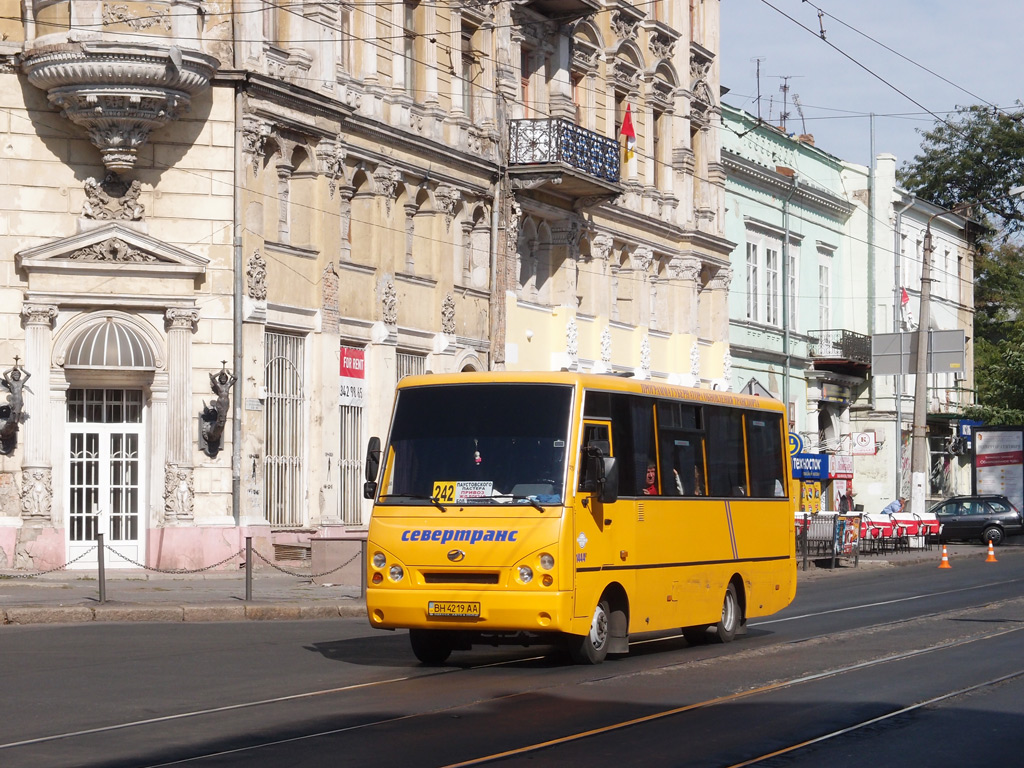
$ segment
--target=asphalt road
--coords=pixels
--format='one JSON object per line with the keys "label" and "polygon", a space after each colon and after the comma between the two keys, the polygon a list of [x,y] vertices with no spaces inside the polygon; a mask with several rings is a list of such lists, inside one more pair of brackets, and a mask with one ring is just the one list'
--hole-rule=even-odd
{"label": "asphalt road", "polygon": [[869,568],[802,581],[794,604],[776,616],[751,622],[748,633],[727,646],[688,646],[678,634],[634,637],[630,654],[596,667],[575,667],[543,649],[480,649],[455,654],[446,668],[422,668],[412,657],[405,634],[373,632],[362,619],[161,624],[141,623],[5,627],[0,634],[5,693],[0,699],[0,764],[3,768],[189,766],[451,766],[455,765],[608,766],[893,766],[1008,766],[1021,764],[1024,737],[1024,550],[1003,549],[994,565],[980,557],[960,559],[952,570],[937,570],[935,561],[897,568]]}

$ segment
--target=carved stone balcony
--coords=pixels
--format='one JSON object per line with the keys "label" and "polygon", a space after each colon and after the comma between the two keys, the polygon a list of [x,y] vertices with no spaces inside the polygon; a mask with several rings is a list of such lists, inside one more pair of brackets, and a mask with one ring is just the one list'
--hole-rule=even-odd
{"label": "carved stone balcony", "polygon": [[583,128],[564,118],[515,120],[510,122],[509,171],[514,189],[545,189],[553,193],[573,198],[577,203],[594,202],[613,198],[621,194],[623,187],[619,180],[620,160],[620,147],[618,142]]}
{"label": "carved stone balcony", "polygon": [[158,45],[92,41],[61,43],[27,50],[20,64],[30,83],[47,92],[49,101],[74,123],[86,129],[92,142],[100,150],[105,167],[116,172],[128,170],[134,166],[139,148],[146,142],[150,133],[176,119],[189,108],[192,98],[207,88],[219,64],[217,58],[168,43]]}

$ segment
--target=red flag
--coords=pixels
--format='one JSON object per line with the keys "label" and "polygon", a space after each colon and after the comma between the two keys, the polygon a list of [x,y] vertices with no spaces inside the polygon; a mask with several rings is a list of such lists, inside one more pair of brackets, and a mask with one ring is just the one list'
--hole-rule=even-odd
{"label": "red flag", "polygon": [[907,291],[901,287],[901,304],[906,305],[909,301],[909,297]]}
{"label": "red flag", "polygon": [[621,135],[626,137],[625,157],[627,172],[628,176],[633,177],[636,173],[635,161],[636,155],[635,151],[636,137],[631,115],[631,109],[629,103],[627,105],[621,128]]}

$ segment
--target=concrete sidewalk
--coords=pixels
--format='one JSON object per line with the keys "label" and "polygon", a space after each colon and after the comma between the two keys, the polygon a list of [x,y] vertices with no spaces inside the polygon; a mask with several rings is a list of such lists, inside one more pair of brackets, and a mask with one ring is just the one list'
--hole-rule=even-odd
{"label": "concrete sidewalk", "polygon": [[224,621],[331,618],[343,616],[365,616],[365,604],[360,597],[360,585],[317,585],[307,577],[291,575],[268,569],[253,573],[252,600],[246,601],[245,572],[215,572],[181,575],[106,569],[105,602],[100,603],[100,584],[94,571],[60,571],[28,577],[12,572],[0,573],[0,624],[76,623],[94,621]]}
{"label": "concrete sidewalk", "polygon": [[[95,571],[62,571],[30,576],[11,571],[0,573],[0,624],[19,625],[50,623],[113,622],[131,621],[177,622],[316,619],[365,616],[365,605],[360,595],[360,585],[320,585],[307,577],[265,568],[253,574],[252,601],[246,601],[245,573],[220,571],[180,575],[170,575],[137,570],[106,570],[105,602],[100,603],[100,586]],[[861,556],[857,568],[850,559],[841,559],[836,569],[816,567],[811,560],[807,571],[801,570],[803,560],[798,554],[798,580],[830,578],[865,570],[928,562],[941,563],[941,545],[927,550]],[[985,558],[988,550],[979,544],[947,544],[952,568],[962,558]],[[1017,555],[1024,551],[1024,545],[997,547],[997,557]]]}

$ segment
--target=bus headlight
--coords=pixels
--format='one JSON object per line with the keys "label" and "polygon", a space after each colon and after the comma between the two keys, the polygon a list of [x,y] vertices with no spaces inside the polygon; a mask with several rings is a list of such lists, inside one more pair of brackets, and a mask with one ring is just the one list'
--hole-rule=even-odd
{"label": "bus headlight", "polygon": [[539,559],[540,567],[545,570],[551,570],[554,565],[554,560],[553,556],[547,553],[542,553]]}
{"label": "bus headlight", "polygon": [[396,564],[391,566],[389,570],[389,576],[393,582],[397,582],[401,581],[404,576],[404,571],[401,566]]}
{"label": "bus headlight", "polygon": [[387,561],[385,556],[382,552],[377,552],[373,554],[372,562],[374,567],[381,569],[385,567]]}
{"label": "bus headlight", "polygon": [[519,567],[518,572],[518,576],[520,581],[525,584],[531,582],[533,578],[533,570],[528,566],[524,565]]}

